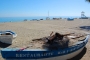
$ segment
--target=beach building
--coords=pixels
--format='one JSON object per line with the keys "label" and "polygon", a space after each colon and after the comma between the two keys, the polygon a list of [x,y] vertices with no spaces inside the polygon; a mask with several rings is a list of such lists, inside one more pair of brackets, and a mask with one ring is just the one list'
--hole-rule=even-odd
{"label": "beach building", "polygon": [[83,10],[81,13],[81,18],[79,19],[87,19],[89,18],[85,16],[85,12]]}

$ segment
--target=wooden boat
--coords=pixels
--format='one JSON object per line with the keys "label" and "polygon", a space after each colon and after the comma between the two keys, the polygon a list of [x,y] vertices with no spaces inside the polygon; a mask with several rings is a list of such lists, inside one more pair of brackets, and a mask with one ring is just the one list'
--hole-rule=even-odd
{"label": "wooden boat", "polygon": [[16,39],[17,34],[11,31],[0,31],[0,42],[10,44],[12,44],[12,41],[15,37]]}
{"label": "wooden boat", "polygon": [[60,60],[64,60],[69,59],[79,54],[83,49],[87,43],[89,38],[89,34],[84,37],[86,38],[77,42],[73,45],[65,48],[51,49],[52,50],[48,49],[28,49],[28,47],[23,48],[19,49],[21,48],[6,48],[1,50],[1,54],[3,58],[8,59],[35,59],[39,60],[37,59],[41,60],[39,59],[44,60],[48,60],[53,59],[51,60],[55,59],[54,60],[58,58]]}

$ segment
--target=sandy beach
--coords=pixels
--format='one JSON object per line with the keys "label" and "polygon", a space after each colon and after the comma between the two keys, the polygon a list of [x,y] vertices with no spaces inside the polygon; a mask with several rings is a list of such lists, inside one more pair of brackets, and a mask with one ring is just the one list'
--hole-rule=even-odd
{"label": "sandy beach", "polygon": [[[88,32],[90,33],[90,19],[75,19],[72,21],[68,21],[65,19],[61,19],[59,20],[46,20],[34,21],[30,21],[16,22],[1,23],[0,24],[0,29],[1,31],[6,30],[11,30],[15,32],[16,34],[17,32],[17,37],[13,40],[13,44],[9,46],[12,47],[21,47],[28,46],[29,45],[31,40],[34,39],[43,37],[48,36],[49,36],[49,35],[52,31],[57,32],[61,33],[60,32],[68,33],[72,31],[73,33],[73,31]],[[85,48],[85,52],[86,51],[81,58],[76,59],[78,60],[89,60],[90,56],[90,44],[89,46],[90,42],[90,38]],[[85,29],[79,28],[83,26],[89,26]],[[0,55],[0,60],[5,60],[1,57]],[[0,48],[1,50],[1,46]]]}

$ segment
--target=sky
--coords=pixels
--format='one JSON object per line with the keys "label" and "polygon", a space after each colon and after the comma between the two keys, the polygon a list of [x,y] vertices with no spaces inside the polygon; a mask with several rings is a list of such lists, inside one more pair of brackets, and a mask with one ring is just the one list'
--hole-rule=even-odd
{"label": "sky", "polygon": [[84,11],[86,16],[90,16],[90,3],[89,3],[84,0],[0,0],[0,17],[23,17],[38,16],[48,16],[48,12],[49,12],[49,16],[80,16],[82,11]]}

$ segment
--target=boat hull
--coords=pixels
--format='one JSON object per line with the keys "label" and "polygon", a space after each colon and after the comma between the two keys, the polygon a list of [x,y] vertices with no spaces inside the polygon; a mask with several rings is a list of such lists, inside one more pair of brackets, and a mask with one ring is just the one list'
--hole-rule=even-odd
{"label": "boat hull", "polygon": [[12,42],[13,36],[11,35],[2,35],[4,36],[0,36],[0,42],[8,44],[12,44]]}
{"label": "boat hull", "polygon": [[6,48],[2,50],[1,51],[2,57],[6,59],[40,59],[38,60],[42,59],[40,60],[44,59],[42,60],[48,59],[50,60],[51,58],[52,60],[55,59],[59,60],[57,59],[61,60],[59,59],[64,60],[69,59],[75,56],[81,52],[85,46],[88,41],[89,35],[84,39],[85,40],[78,42],[80,43],[77,43],[74,45],[70,47],[62,49],[51,50],[45,49],[27,49],[20,51],[19,52],[19,48]]}
{"label": "boat hull", "polygon": [[[0,31],[0,42],[8,44],[12,44],[14,38],[15,39],[17,36],[17,34],[11,31]],[[11,35],[6,35],[6,33],[9,33]]]}
{"label": "boat hull", "polygon": [[50,58],[40,59],[36,59],[39,60],[66,60],[76,56],[77,55],[82,51],[84,47],[82,48],[81,49],[77,51],[66,55],[60,56]]}

